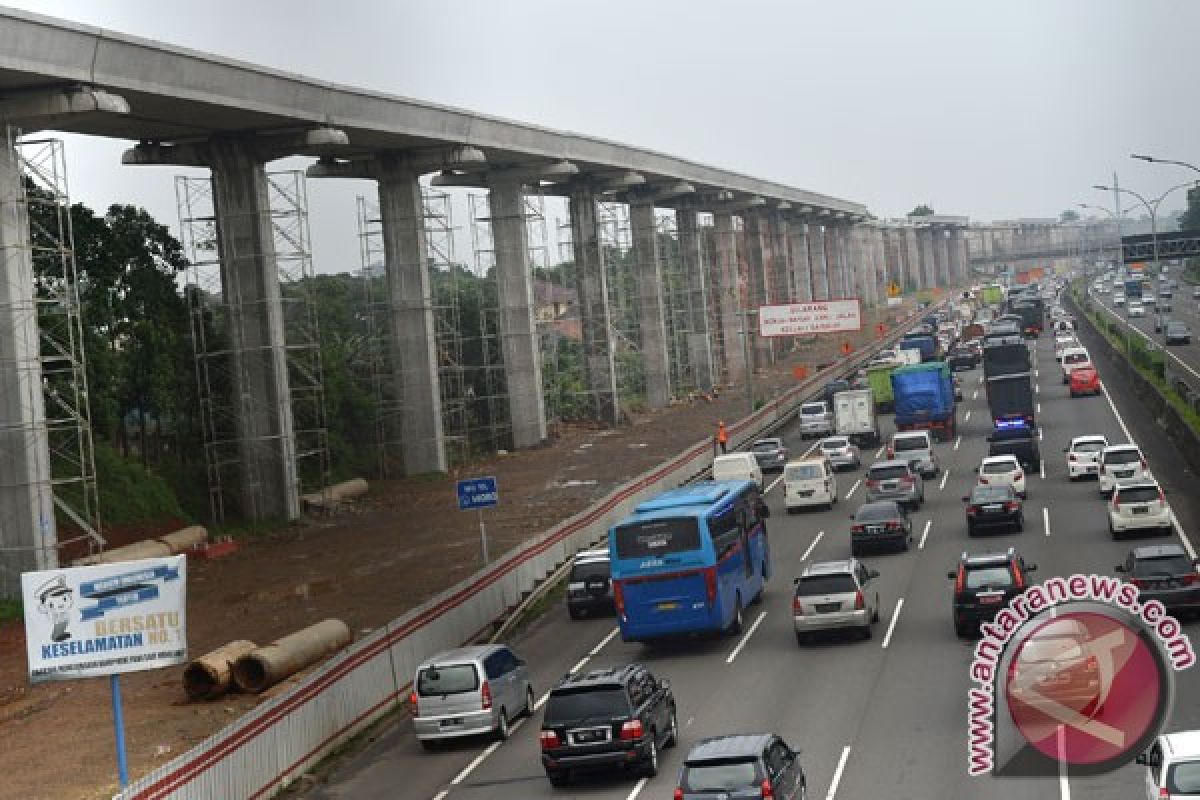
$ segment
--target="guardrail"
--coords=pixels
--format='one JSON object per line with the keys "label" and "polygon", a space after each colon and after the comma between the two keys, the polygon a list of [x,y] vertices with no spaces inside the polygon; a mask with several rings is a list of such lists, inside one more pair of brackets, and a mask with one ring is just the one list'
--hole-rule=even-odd
{"label": "guardrail", "polygon": [[[712,442],[706,439],[661,465],[616,488],[603,499],[359,641],[324,664],[289,692],[273,697],[189,751],[133,782],[113,800],[258,800],[283,789],[332,750],[394,708],[409,687],[417,664],[429,655],[476,639],[578,550],[583,549],[648,496],[678,485],[710,468],[713,456]],[[822,382],[865,363],[878,349],[896,341],[921,312],[914,312],[884,339],[820,371],[730,427],[730,443],[736,447],[785,422]]]}

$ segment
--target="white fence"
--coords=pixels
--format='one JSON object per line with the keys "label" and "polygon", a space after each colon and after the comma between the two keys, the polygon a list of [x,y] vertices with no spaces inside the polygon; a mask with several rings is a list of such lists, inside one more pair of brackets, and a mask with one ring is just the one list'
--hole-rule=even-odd
{"label": "white fence", "polygon": [[[395,707],[409,687],[417,664],[429,655],[471,641],[574,553],[600,538],[611,524],[628,514],[642,500],[700,474],[712,464],[713,446],[709,439],[618,488],[597,503],[354,644],[322,666],[291,691],[276,696],[169,763],[135,781],[113,800],[255,800],[270,797],[355,733]],[[869,351],[846,359],[787,391],[755,413],[730,427],[730,444],[738,446],[787,419],[821,382],[868,359]]]}

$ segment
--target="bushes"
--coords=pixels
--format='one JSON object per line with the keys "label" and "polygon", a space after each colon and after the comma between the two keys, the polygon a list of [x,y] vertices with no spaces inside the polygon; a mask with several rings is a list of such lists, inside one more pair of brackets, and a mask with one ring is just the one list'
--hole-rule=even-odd
{"label": "bushes", "polygon": [[164,478],[155,471],[144,468],[138,463],[122,458],[118,452],[105,443],[97,442],[95,448],[95,458],[99,492],[99,512],[104,526],[135,524],[185,518],[174,493]]}

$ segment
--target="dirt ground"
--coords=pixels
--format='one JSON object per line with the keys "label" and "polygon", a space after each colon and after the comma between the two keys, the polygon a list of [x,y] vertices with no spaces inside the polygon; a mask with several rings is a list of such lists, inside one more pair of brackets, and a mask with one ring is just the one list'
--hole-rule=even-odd
{"label": "dirt ground", "polygon": [[[743,387],[730,387],[714,400],[680,404],[661,412],[638,415],[625,427],[609,430],[583,425],[568,426],[545,448],[491,457],[440,478],[378,481],[364,500],[335,516],[306,521],[281,532],[242,541],[240,551],[223,559],[189,563],[188,612],[189,652],[198,656],[234,638],[264,643],[329,616],[344,619],[358,636],[388,621],[482,566],[476,515],[456,511],[454,480],[474,475],[495,474],[501,491],[501,505],[486,514],[492,555],[507,551],[587,506],[612,488],[715,432],[716,421],[743,417],[748,404]],[[97,679],[29,686],[21,623],[0,627],[0,799],[109,798],[116,790],[115,761],[107,680]],[[130,773],[139,776],[191,747],[254,706],[258,697],[232,694],[212,702],[190,703],[181,688],[182,666],[122,677]],[[791,368],[803,364],[811,369],[838,358],[842,336],[804,345],[755,379],[759,397],[767,397],[796,382]],[[883,315],[867,315],[862,333],[848,337],[857,347],[870,342]],[[908,312],[908,306],[889,310],[892,321]]]}

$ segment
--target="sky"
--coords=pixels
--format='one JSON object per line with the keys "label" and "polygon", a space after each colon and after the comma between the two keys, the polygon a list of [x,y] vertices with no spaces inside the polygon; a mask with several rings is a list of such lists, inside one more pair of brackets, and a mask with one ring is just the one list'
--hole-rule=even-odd
{"label": "sky", "polygon": [[[605,0],[351,0],[336,5],[268,0],[183,3],[147,0],[8,0],[8,5],[342,83],[625,142],[865,204],[878,217],[902,216],[918,204],[979,220],[1053,216],[1082,202],[1112,207],[1112,197],[1090,188],[1119,174],[1120,183],[1150,198],[1197,175],[1180,168],[1132,161],[1132,151],[1200,163],[1200,105],[1190,101],[1197,67],[1193,39],[1200,26],[1200,3],[1185,0],[908,0],[902,3],[886,0]],[[162,221],[177,227],[172,168],[121,167],[119,159],[128,142],[66,136],[72,197],[100,210],[113,202],[141,204]],[[325,273],[359,267],[355,196],[375,191],[368,182],[309,181],[309,204],[316,268]],[[1181,190],[1163,203],[1163,211],[1184,205]],[[291,158],[272,168],[299,168],[310,162]]]}

